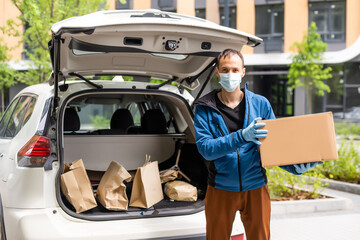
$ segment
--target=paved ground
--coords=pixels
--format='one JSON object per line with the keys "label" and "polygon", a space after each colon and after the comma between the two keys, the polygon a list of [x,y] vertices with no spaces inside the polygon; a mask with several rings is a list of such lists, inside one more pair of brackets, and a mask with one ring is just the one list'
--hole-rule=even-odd
{"label": "paved ground", "polygon": [[351,194],[328,189],[327,192],[347,198],[353,199],[354,209],[350,210],[305,214],[301,214],[281,216],[272,216],[271,223],[271,240],[360,240],[360,195]]}

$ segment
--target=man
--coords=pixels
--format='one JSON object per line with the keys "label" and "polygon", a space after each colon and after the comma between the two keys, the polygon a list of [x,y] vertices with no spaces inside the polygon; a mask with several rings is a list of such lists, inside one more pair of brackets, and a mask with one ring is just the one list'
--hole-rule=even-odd
{"label": "man", "polygon": [[[201,98],[195,103],[196,107],[194,123],[195,123],[196,143],[199,151],[205,159],[210,162],[209,167],[208,187],[205,200],[206,230],[208,240],[229,240],[236,211],[240,211],[241,219],[244,225],[246,235],[248,240],[261,240],[270,239],[270,199],[265,169],[261,165],[261,161],[258,147],[261,143],[258,139],[267,137],[267,130],[258,129],[266,124],[256,122],[262,119],[274,119],[275,117],[269,101],[264,97],[253,93],[247,89],[247,83],[244,89],[240,89],[240,83],[245,74],[244,62],[242,54],[236,50],[226,49],[218,57],[216,69],[216,74],[220,81],[221,89],[213,91]],[[308,163],[284,166],[282,168],[294,174],[301,174],[320,163]]]}

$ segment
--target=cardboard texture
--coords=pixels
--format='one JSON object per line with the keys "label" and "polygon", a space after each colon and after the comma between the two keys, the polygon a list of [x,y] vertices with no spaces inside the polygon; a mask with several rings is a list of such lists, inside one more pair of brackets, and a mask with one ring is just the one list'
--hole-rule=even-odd
{"label": "cardboard texture", "polygon": [[331,160],[336,160],[338,157],[335,132],[332,113],[330,112],[324,113],[314,114],[276,119],[258,121],[266,123],[265,129],[269,130],[268,131],[267,137],[261,140],[260,150],[262,166],[266,167],[286,165],[304,163]]}
{"label": "cardboard texture", "polygon": [[158,166],[158,161],[150,162],[150,156],[146,155],[146,162],[143,166],[138,168],[134,179],[131,196],[130,202],[130,206],[137,207],[145,208],[149,208],[163,199],[163,193],[160,178]]}
{"label": "cardboard texture", "polygon": [[130,182],[132,177],[123,166],[116,162],[112,161],[109,166],[102,178],[97,189],[96,197],[99,202],[107,209],[112,210],[119,211],[128,209],[128,199],[126,193],[126,187],[123,181]]}
{"label": "cardboard texture", "polygon": [[74,207],[77,213],[80,213],[96,207],[97,205],[93,192],[91,184],[86,172],[82,159],[80,159],[70,164],[65,164],[64,172],[61,176],[61,189],[63,193],[67,199]]}
{"label": "cardboard texture", "polygon": [[165,194],[171,199],[178,201],[197,201],[197,188],[188,183],[181,181],[173,181],[165,184]]}

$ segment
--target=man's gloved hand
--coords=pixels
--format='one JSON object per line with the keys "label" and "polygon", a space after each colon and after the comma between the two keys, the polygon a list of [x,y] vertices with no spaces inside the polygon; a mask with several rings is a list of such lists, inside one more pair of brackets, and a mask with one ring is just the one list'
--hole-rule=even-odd
{"label": "man's gloved hand", "polygon": [[242,134],[245,140],[249,142],[251,141],[257,144],[257,145],[261,145],[261,142],[257,139],[261,138],[265,138],[267,135],[268,130],[259,130],[256,128],[262,127],[266,125],[265,123],[258,123],[256,122],[262,119],[259,116],[258,118],[254,119],[252,123],[246,128],[242,130]]}
{"label": "man's gloved hand", "polygon": [[293,165],[295,169],[295,170],[298,174],[302,174],[303,173],[320,164],[323,164],[323,162],[319,161],[320,162],[305,163],[299,164],[295,164]]}

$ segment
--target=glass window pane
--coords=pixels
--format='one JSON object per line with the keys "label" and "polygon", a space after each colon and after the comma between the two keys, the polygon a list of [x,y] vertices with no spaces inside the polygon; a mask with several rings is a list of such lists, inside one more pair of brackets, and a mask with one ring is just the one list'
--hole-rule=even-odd
{"label": "glass window pane", "polygon": [[345,64],[346,84],[360,84],[360,62],[350,62]]}
{"label": "glass window pane", "polygon": [[284,15],[283,8],[282,10],[278,10],[274,11],[274,33],[282,33],[283,35],[284,31]]}
{"label": "glass window pane", "polygon": [[315,22],[316,25],[318,29],[319,34],[321,32],[326,32],[327,28],[327,23],[326,25],[327,19],[327,12],[323,9],[317,9],[310,12],[310,22]]}
{"label": "glass window pane", "polygon": [[309,23],[314,22],[317,24],[318,31],[321,35],[323,41],[328,42],[343,42],[345,39],[345,1],[329,2],[321,2],[313,3],[309,4]]}
{"label": "glass window pane", "polygon": [[27,107],[32,98],[31,97],[27,97],[23,96],[25,97],[21,97],[17,104],[6,128],[5,133],[5,137],[14,137],[16,134],[20,129],[19,129],[22,124],[23,119],[24,115],[27,109]]}
{"label": "glass window pane", "polygon": [[6,127],[8,124],[8,122],[13,111],[19,99],[20,98],[16,98],[16,99],[12,101],[12,102],[8,107],[5,112],[1,120],[0,125],[0,137],[3,137],[6,129]]}
{"label": "glass window pane", "polygon": [[330,18],[330,22],[332,31],[337,32],[344,32],[345,28],[345,20],[343,15],[343,11],[342,9],[338,9],[342,11],[336,11],[332,13],[332,17]]}
{"label": "glass window pane", "polygon": [[29,105],[25,114],[24,119],[22,125],[23,126],[25,125],[30,118],[33,112],[35,106],[36,100],[36,98],[31,98]]}
{"label": "glass window pane", "polygon": [[271,10],[269,7],[265,6],[256,6],[255,13],[256,18],[255,27],[255,32],[257,35],[262,34],[269,34],[271,30]]}
{"label": "glass window pane", "polygon": [[355,119],[360,120],[360,87],[353,87],[351,88],[347,88],[346,91],[346,109],[345,118],[351,119]]}
{"label": "glass window pane", "polygon": [[133,117],[135,127],[136,126],[141,126],[141,115],[139,107],[137,103],[131,103],[129,107],[128,108],[131,113]]}
{"label": "glass window pane", "polygon": [[327,100],[327,105],[337,105],[342,106],[343,102],[343,94],[344,80],[342,76],[334,76],[333,78],[328,80],[327,83],[329,86],[331,90],[331,92],[326,94]]}
{"label": "glass window pane", "polygon": [[[237,20],[236,11],[236,7],[229,7],[229,27],[232,28],[236,29],[236,18]],[[220,16],[220,25],[224,26],[225,24],[224,8],[222,7],[219,8]]]}
{"label": "glass window pane", "polygon": [[80,119],[80,131],[84,131],[102,129],[110,129],[110,120],[112,116],[112,113],[119,107],[115,105],[93,104],[86,104],[88,105],[81,106],[81,108],[79,112],[78,110],[78,115]]}
{"label": "glass window pane", "polygon": [[206,19],[206,14],[205,9],[196,9],[195,12],[196,17],[204,19]]}

